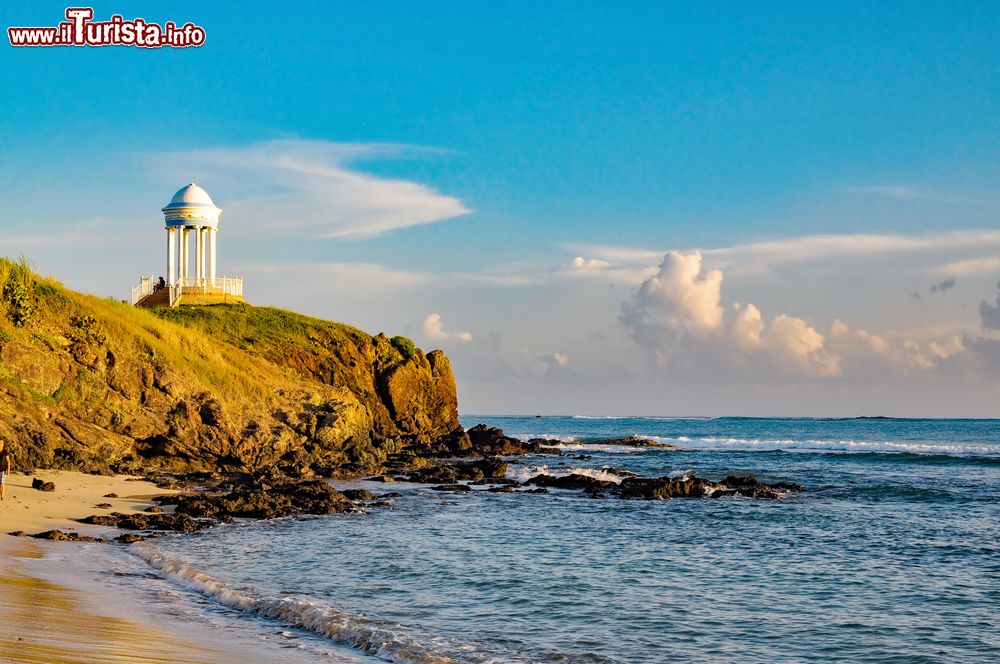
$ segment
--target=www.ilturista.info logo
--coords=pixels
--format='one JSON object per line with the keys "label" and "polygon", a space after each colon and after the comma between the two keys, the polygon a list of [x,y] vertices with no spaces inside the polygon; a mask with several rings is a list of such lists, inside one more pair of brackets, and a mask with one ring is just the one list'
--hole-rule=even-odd
{"label": "www.ilturista.info logo", "polygon": [[147,48],[171,47],[180,48],[201,46],[206,41],[205,29],[189,22],[179,27],[171,21],[161,26],[141,18],[125,20],[122,15],[115,14],[107,21],[93,22],[94,10],[89,7],[70,7],[65,10],[66,20],[53,27],[11,27],[7,29],[10,45],[18,47],[87,46],[133,46]]}

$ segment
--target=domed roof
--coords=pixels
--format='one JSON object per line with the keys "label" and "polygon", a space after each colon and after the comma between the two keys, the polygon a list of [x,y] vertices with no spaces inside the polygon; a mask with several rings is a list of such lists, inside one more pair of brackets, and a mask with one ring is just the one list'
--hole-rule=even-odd
{"label": "domed roof", "polygon": [[177,208],[204,207],[216,208],[216,206],[207,192],[196,184],[190,183],[178,190],[164,210]]}

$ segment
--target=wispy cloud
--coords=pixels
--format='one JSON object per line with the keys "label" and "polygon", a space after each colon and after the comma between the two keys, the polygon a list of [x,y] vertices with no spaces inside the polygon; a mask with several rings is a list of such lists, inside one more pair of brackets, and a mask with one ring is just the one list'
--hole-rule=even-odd
{"label": "wispy cloud", "polygon": [[897,200],[960,205],[990,205],[983,201],[906,184],[880,184],[872,185],[845,187],[840,190],[849,193],[888,198]]}
{"label": "wispy cloud", "polygon": [[0,253],[54,247],[106,247],[114,245],[129,245],[143,240],[147,236],[134,224],[128,224],[120,220],[90,219],[83,221],[57,224],[37,225],[33,232],[25,230],[4,233],[0,234]]}
{"label": "wispy cloud", "polygon": [[303,140],[275,140],[238,147],[197,150],[156,155],[152,163],[182,180],[198,179],[220,200],[228,213],[224,218],[238,219],[241,226],[250,226],[257,232],[266,231],[321,237],[359,238],[376,236],[393,230],[455,218],[472,212],[459,198],[442,194],[426,185],[406,180],[381,177],[363,172],[357,166],[360,161],[385,160],[434,154],[435,150],[390,144],[350,144]]}
{"label": "wispy cloud", "polygon": [[[968,251],[1000,251],[1000,230],[973,229],[909,235],[895,234],[827,234],[785,238],[712,248],[689,248],[681,251],[688,252],[697,251],[703,256],[706,264],[716,267],[724,267],[735,273],[746,274],[766,272],[781,266],[839,257],[862,256],[872,257],[921,252]],[[647,267],[659,260],[668,250],[659,251],[627,247],[575,244],[570,247],[581,255],[579,259],[587,265],[598,265],[590,261],[607,261],[620,269],[630,267]],[[967,261],[970,268],[993,264]],[[949,272],[962,275],[961,267]]]}
{"label": "wispy cloud", "polygon": [[421,286],[437,280],[439,276],[425,272],[400,270],[376,263],[352,262],[313,262],[292,264],[246,264],[234,266],[236,270],[244,274],[280,275],[285,278],[305,284],[310,283],[326,287],[331,284],[345,284],[360,288],[392,288]]}
{"label": "wispy cloud", "polygon": [[1000,256],[994,256],[960,260],[944,264],[934,268],[933,272],[940,274],[950,274],[964,276],[970,275],[996,273],[1000,272]]}

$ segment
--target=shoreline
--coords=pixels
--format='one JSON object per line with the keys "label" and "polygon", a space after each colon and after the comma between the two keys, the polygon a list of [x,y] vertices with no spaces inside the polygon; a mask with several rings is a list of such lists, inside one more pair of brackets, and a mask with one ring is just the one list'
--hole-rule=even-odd
{"label": "shoreline", "polygon": [[[184,534],[229,523],[237,519],[268,520],[278,517],[334,514],[390,506],[386,499],[400,494],[391,491],[378,495],[367,489],[335,489],[329,479],[292,477],[273,469],[255,476],[213,477],[208,484],[174,477],[165,486],[141,477],[91,475],[73,471],[41,470],[32,475],[16,473],[9,477],[6,499],[0,503],[0,546],[2,586],[12,600],[0,608],[0,618],[9,629],[1,640],[11,661],[52,662],[253,662],[297,661],[295,649],[309,647],[296,632],[295,621],[279,630],[253,621],[246,630],[223,617],[209,626],[204,601],[191,603],[195,590],[164,578],[111,538],[120,533],[141,539],[135,531]],[[507,477],[508,463],[519,464],[526,457],[560,458],[561,452],[547,439],[519,440],[482,425],[472,428],[474,456],[414,460],[377,477],[383,482],[397,481],[445,493],[548,493],[550,488],[576,490],[591,498],[652,499],[730,495],[774,499],[803,488],[787,483],[763,484],[754,478],[729,476],[717,483],[695,477],[645,477],[629,473],[612,479],[569,468],[550,473],[544,466],[523,482]],[[623,447],[677,449],[651,440],[629,437],[603,440]],[[33,480],[56,485],[52,492],[32,488]],[[135,644],[158,644],[152,655]],[[335,661],[363,661],[354,652]],[[265,621],[278,616],[252,610]],[[67,539],[67,534],[75,543],[50,542],[45,539]],[[168,489],[163,486],[199,487],[193,490]],[[50,534],[50,538],[23,538],[38,533]],[[323,651],[344,645],[324,642]],[[303,624],[306,633],[317,631]],[[122,537],[118,542],[139,541]]]}
{"label": "shoreline", "polygon": [[[8,477],[4,501],[0,501],[0,592],[4,598],[0,605],[0,621],[4,626],[0,647],[4,661],[65,663],[110,662],[210,662],[220,664],[252,663],[270,661],[229,647],[221,649],[212,644],[212,634],[192,634],[164,616],[156,616],[156,608],[147,597],[121,597],[121,588],[107,585],[92,568],[94,547],[108,548],[114,544],[50,542],[7,534],[12,531],[34,532],[55,529],[92,536],[105,535],[118,529],[82,524],[73,519],[115,511],[140,512],[154,504],[149,497],[172,492],[142,479],[125,476],[96,476],[70,471],[40,471],[32,475],[13,473]],[[30,487],[32,478],[55,482],[55,491],[46,493]],[[110,508],[96,508],[99,503],[110,504]],[[118,498],[104,497],[109,493],[118,493]]]}

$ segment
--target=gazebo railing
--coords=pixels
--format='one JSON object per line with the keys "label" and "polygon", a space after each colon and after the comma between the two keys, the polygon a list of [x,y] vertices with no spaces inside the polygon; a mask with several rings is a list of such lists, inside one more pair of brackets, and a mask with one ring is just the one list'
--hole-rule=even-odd
{"label": "gazebo railing", "polygon": [[178,280],[178,284],[182,293],[195,294],[218,294],[241,297],[243,293],[243,279],[239,277],[218,277],[214,278],[206,277],[185,277]]}
{"label": "gazebo railing", "polygon": [[[174,306],[183,294],[193,295],[204,294],[219,295],[231,297],[243,297],[243,279],[239,277],[184,277],[178,279],[173,283],[164,284],[163,288],[167,290],[169,306]],[[159,289],[157,280],[151,275],[141,277],[139,285],[131,287],[131,302],[133,306]]]}
{"label": "gazebo railing", "polygon": [[154,291],[155,282],[153,276],[151,275],[147,277],[142,275],[139,285],[131,287],[131,304],[134,305]]}

